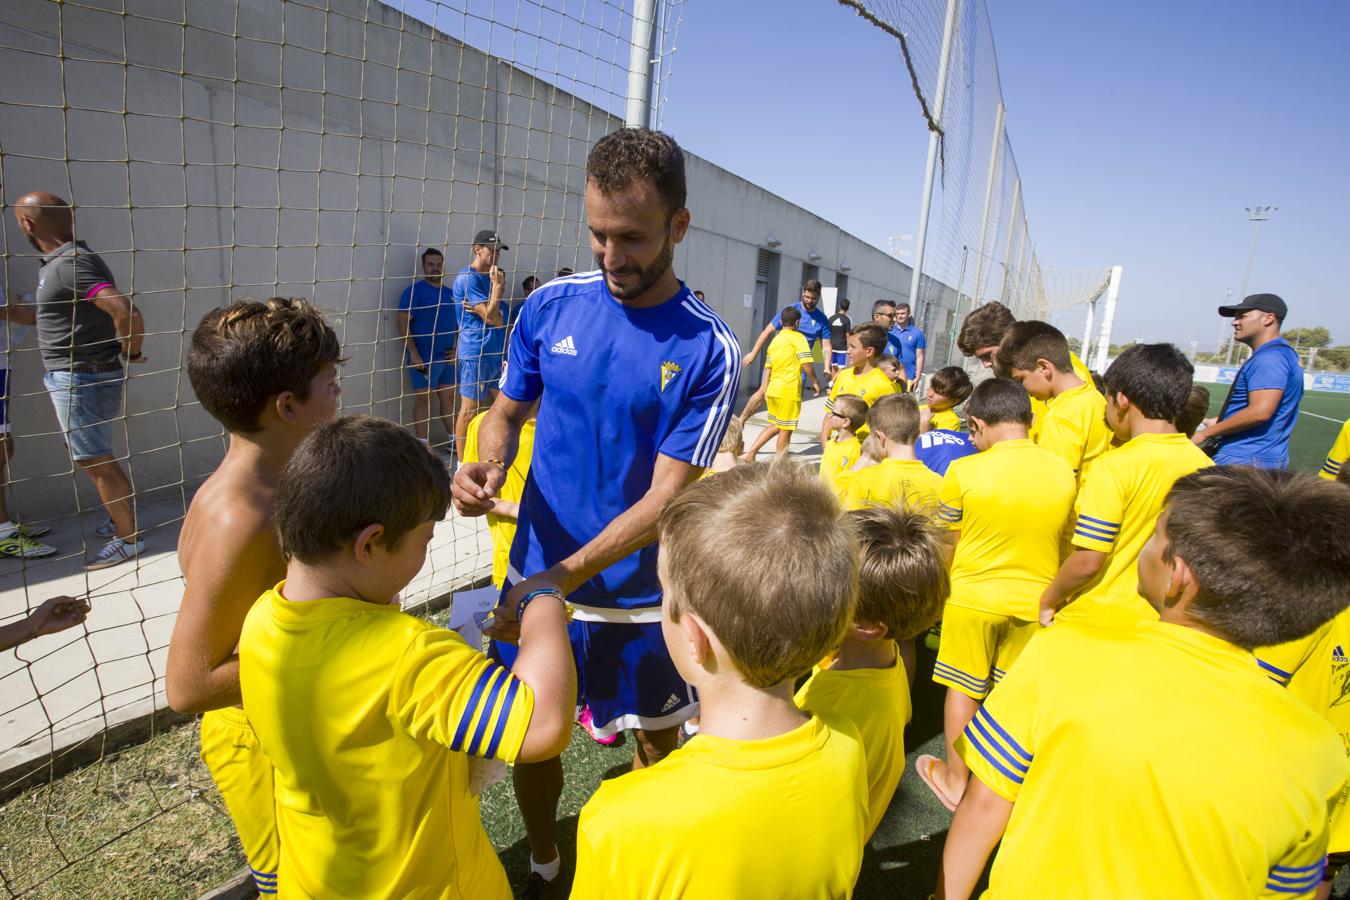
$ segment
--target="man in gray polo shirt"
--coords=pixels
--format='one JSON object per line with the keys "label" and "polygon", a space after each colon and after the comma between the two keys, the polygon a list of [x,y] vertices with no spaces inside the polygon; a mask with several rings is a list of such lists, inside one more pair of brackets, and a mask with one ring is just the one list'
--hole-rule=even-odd
{"label": "man in gray polo shirt", "polygon": [[92,479],[110,519],[95,532],[109,541],[85,567],[99,570],[136,557],[145,548],[136,526],[130,481],[114,457],[113,422],[121,418],[125,374],[122,361],[142,362],[143,321],[140,312],[116,287],[111,271],[83,242],[74,241],[73,213],[66,201],[47,192],[31,192],[20,198],[14,206],[16,221],[31,244],[43,254],[36,295],[39,348],[46,370],[44,380],[73,459]]}

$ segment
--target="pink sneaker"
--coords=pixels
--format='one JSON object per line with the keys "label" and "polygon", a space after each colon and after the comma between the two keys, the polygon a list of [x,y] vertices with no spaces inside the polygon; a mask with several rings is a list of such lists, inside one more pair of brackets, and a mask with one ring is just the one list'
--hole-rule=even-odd
{"label": "pink sneaker", "polygon": [[619,739],[619,734],[615,734],[604,737],[597,735],[595,731],[593,718],[588,705],[582,707],[576,721],[583,727],[594,742],[603,746],[610,746],[616,743]]}

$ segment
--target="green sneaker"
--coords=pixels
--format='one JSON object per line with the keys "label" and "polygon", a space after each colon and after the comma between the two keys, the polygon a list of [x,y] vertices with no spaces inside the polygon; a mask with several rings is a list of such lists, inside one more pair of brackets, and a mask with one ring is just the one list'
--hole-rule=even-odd
{"label": "green sneaker", "polygon": [[20,532],[0,540],[0,554],[14,558],[27,559],[34,559],[47,557],[58,553],[57,548],[44,544],[24,536]]}
{"label": "green sneaker", "polygon": [[941,623],[939,620],[926,634],[924,638],[924,644],[927,649],[935,652],[939,649],[941,632]]}
{"label": "green sneaker", "polygon": [[32,526],[24,524],[18,524],[16,527],[19,535],[26,538],[35,538],[40,537],[50,532],[51,528],[49,525],[36,525]]}

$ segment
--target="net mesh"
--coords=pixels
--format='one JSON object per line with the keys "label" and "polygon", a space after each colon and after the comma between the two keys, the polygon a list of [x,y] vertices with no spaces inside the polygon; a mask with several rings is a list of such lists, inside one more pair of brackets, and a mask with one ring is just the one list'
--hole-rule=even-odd
{"label": "net mesh", "polygon": [[[145,363],[131,368],[115,436],[117,462],[130,477],[146,549],[135,561],[89,573],[83,563],[103,545],[104,512],[90,481],[71,459],[55,420],[32,331],[6,320],[9,416],[15,440],[5,486],[11,519],[51,530],[39,540],[60,550],[45,558],[0,560],[0,623],[17,622],[51,595],[87,596],[93,606],[84,627],[41,638],[0,656],[0,800],[0,881],[9,897],[54,889],[63,872],[188,803],[214,800],[199,767],[155,763],[136,750],[108,756],[131,736],[162,725],[147,714],[164,708],[164,662],[182,587],[174,545],[191,493],[220,460],[226,439],[193,396],[184,371],[184,340],[205,311],[243,296],[304,296],[324,307],[344,346],[343,408],[411,423],[411,398],[394,318],[400,293],[421,275],[420,253],[426,246],[443,250],[448,277],[468,262],[474,232],[493,227],[507,244],[508,306],[518,306],[527,274],[549,281],[560,268],[584,268],[589,258],[581,205],[586,154],[596,139],[623,123],[632,12],[622,0],[404,0],[238,0],[17,0],[0,8],[0,95],[5,125],[0,154],[5,295],[11,304],[31,303],[40,259],[16,226],[10,203],[29,190],[51,191],[74,207],[76,235],[104,260],[145,317]],[[449,518],[438,527],[426,566],[402,596],[410,610],[483,579],[490,569],[491,545],[483,521]],[[652,120],[659,127],[682,13],[681,0],[658,3]],[[92,838],[71,823],[89,815],[95,796],[112,825]],[[54,776],[92,760],[70,791],[41,790]],[[433,415],[431,441],[446,441]]]}

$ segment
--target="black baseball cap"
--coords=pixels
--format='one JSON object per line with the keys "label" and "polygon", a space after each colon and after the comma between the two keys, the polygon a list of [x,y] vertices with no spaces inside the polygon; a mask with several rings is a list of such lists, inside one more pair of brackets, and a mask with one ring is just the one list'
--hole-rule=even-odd
{"label": "black baseball cap", "polygon": [[1265,293],[1246,296],[1239,305],[1218,307],[1219,316],[1230,317],[1239,316],[1251,310],[1258,310],[1275,315],[1278,320],[1283,321],[1287,314],[1287,307],[1284,301],[1277,295]]}
{"label": "black baseball cap", "polygon": [[504,244],[496,231],[488,229],[478,231],[472,244],[477,245],[494,247],[503,251],[509,250],[509,247]]}

